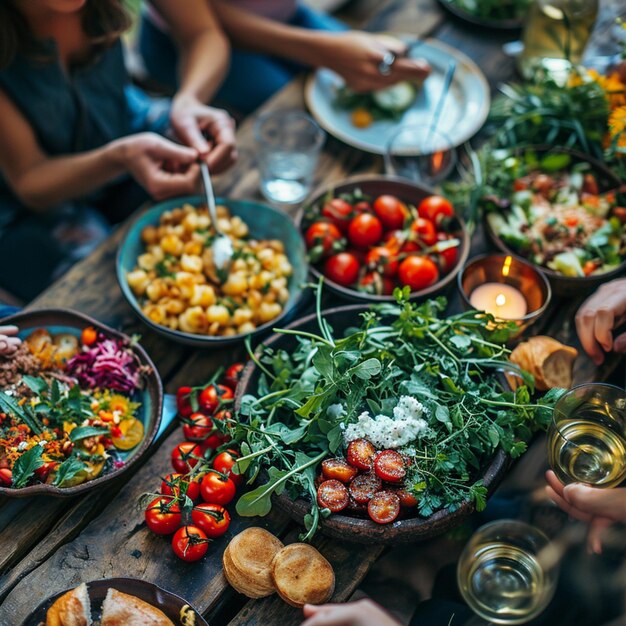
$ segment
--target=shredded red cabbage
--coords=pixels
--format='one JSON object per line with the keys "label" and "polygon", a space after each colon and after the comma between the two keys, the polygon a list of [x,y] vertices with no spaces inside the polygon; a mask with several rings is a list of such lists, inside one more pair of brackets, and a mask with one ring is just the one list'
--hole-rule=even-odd
{"label": "shredded red cabbage", "polygon": [[130,348],[121,341],[103,338],[91,347],[85,347],[66,363],[66,372],[73,376],[83,385],[93,388],[103,388],[130,393],[141,386],[141,368],[137,358]]}

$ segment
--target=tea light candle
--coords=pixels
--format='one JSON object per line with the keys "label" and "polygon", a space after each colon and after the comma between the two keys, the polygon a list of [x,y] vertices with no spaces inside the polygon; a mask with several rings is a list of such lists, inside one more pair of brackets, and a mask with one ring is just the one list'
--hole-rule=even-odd
{"label": "tea light candle", "polygon": [[470,302],[473,307],[479,310],[483,310],[491,314],[497,319],[514,320],[522,319],[528,313],[528,305],[524,296],[519,290],[508,284],[491,282],[479,286],[471,293]]}

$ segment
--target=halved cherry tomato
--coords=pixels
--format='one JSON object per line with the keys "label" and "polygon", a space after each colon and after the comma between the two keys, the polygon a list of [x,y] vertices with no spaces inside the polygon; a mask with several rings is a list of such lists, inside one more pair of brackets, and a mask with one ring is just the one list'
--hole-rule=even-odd
{"label": "halved cherry tomato", "polygon": [[199,445],[194,442],[189,442],[185,441],[178,445],[172,450],[171,459],[172,467],[176,472],[184,474],[188,473],[190,469],[196,466],[200,457],[202,456],[202,451]]}
{"label": "halved cherry tomato", "polygon": [[353,208],[348,202],[340,198],[334,198],[324,205],[321,212],[322,216],[330,220],[342,233],[346,233],[353,212]]}
{"label": "halved cherry tomato", "polygon": [[182,428],[183,434],[186,440],[197,442],[202,442],[210,435],[213,429],[212,420],[202,413],[196,412],[188,417],[183,424]]}
{"label": "halved cherry tomato", "polygon": [[365,470],[369,470],[372,466],[373,461],[376,450],[373,444],[365,439],[360,438],[349,443],[347,450],[347,461],[353,466],[359,469]]}
{"label": "halved cherry tomato", "polygon": [[229,477],[224,477],[215,471],[211,471],[203,477],[200,487],[202,499],[206,502],[221,505],[226,505],[234,498],[236,491],[236,487],[234,483]]}
{"label": "halved cherry tomato", "polygon": [[336,513],[346,508],[349,502],[349,496],[348,491],[345,485],[337,480],[327,480],[321,483],[317,491],[317,503],[323,508],[328,508],[331,512]]}
{"label": "halved cherry tomato", "polygon": [[363,213],[356,216],[350,223],[348,229],[348,236],[349,240],[355,247],[365,249],[378,243],[382,237],[383,233],[383,227],[381,221],[374,215],[367,213]]}
{"label": "halved cherry tomato", "polygon": [[408,215],[408,210],[406,205],[396,197],[392,195],[381,195],[373,202],[373,208],[376,215],[380,220],[385,228],[390,230],[403,228],[405,220]]}
{"label": "halved cherry tomato", "polygon": [[8,468],[0,468],[0,486],[11,486],[12,482],[12,470]]}
{"label": "halved cherry tomato", "polygon": [[422,200],[418,206],[418,215],[422,218],[429,220],[435,224],[439,224],[444,218],[454,216],[454,209],[452,204],[444,197],[437,195],[433,195]]}
{"label": "halved cherry tomato", "polygon": [[187,525],[180,528],[174,535],[172,541],[172,548],[177,557],[187,562],[192,562],[200,559],[207,553],[209,541],[204,531],[196,526],[191,525]]}
{"label": "halved cherry tomato", "polygon": [[356,502],[362,504],[368,502],[382,487],[382,482],[378,476],[372,472],[358,475],[349,485],[349,493]]}
{"label": "halved cherry tomato", "polygon": [[436,265],[430,258],[416,255],[411,255],[400,264],[398,272],[399,281],[401,285],[408,285],[412,291],[419,291],[437,282],[439,278],[439,271]]}
{"label": "halved cherry tomato", "polygon": [[342,239],[342,233],[335,224],[327,222],[316,222],[307,229],[305,236],[305,241],[308,249],[311,250],[315,248],[320,250],[317,258],[321,258],[333,252],[337,252],[342,247],[338,244]]}
{"label": "halved cherry tomato", "polygon": [[343,459],[334,458],[324,460],[321,465],[322,473],[326,480],[337,480],[344,483],[348,483],[358,475],[358,470]]}
{"label": "halved cherry tomato", "polygon": [[192,501],[196,501],[200,495],[200,483],[196,480],[189,480],[185,474],[179,473],[170,473],[164,477],[163,482],[162,480],[160,491],[162,495],[180,497],[186,494]]}
{"label": "halved cherry tomato", "polygon": [[350,286],[356,281],[359,271],[359,263],[356,257],[352,253],[342,252],[328,258],[325,263],[324,268],[324,274],[332,281],[344,286]]}
{"label": "halved cherry tomato", "polygon": [[411,493],[403,488],[401,488],[394,491],[399,498],[401,506],[408,508],[412,508],[417,506],[418,502],[417,498]]}
{"label": "halved cherry tomato", "polygon": [[368,504],[368,514],[373,521],[380,524],[387,524],[392,522],[398,517],[400,510],[400,499],[396,494],[390,491],[378,491],[370,500]]}
{"label": "halved cherry tomato", "polygon": [[397,255],[388,248],[384,246],[378,246],[370,249],[366,256],[366,264],[369,269],[377,271],[385,276],[392,277],[396,275],[399,263],[398,260]]}
{"label": "halved cherry tomato", "polygon": [[151,502],[146,509],[144,515],[147,527],[154,533],[160,535],[167,535],[173,533],[180,526],[182,519],[180,508],[173,498],[167,497],[158,497]]}
{"label": "halved cherry tomato", "polygon": [[81,333],[81,343],[86,346],[90,346],[96,343],[98,336],[98,331],[94,327],[90,326],[83,329]]}
{"label": "halved cherry tomato", "polygon": [[202,389],[198,397],[198,402],[201,409],[205,414],[209,415],[213,414],[218,407],[223,401],[233,399],[234,395],[232,390],[228,387],[224,385],[219,384],[217,385],[210,385]]}
{"label": "halved cherry tomato", "polygon": [[210,503],[202,503],[193,507],[191,515],[192,520],[195,525],[205,532],[208,537],[213,539],[221,536],[226,533],[229,527],[231,519],[229,513],[223,506]]}
{"label": "halved cherry tomato", "polygon": [[433,222],[424,218],[419,217],[411,224],[411,231],[416,235],[418,240],[427,246],[431,246],[435,244],[437,240],[437,234],[435,226]]}
{"label": "halved cherry tomato", "polygon": [[[203,450],[211,449],[215,449],[230,440],[230,436],[221,432],[215,425],[212,432],[212,433],[202,444]],[[225,410],[221,410],[211,417],[213,420],[218,421],[228,420],[232,419],[232,412]]]}
{"label": "halved cherry tomato", "polygon": [[402,456],[396,450],[384,450],[375,456],[373,468],[377,476],[383,480],[390,482],[399,482],[404,479],[406,472]]}
{"label": "halved cherry tomato", "polygon": [[184,418],[189,416],[193,413],[193,409],[191,403],[191,396],[193,392],[192,388],[188,386],[183,386],[178,389],[176,395],[176,400],[177,408],[179,416]]}
{"label": "halved cherry tomato", "polygon": [[234,392],[235,392],[245,366],[244,363],[237,362],[232,364],[226,371],[222,382]]}
{"label": "halved cherry tomato", "polygon": [[243,482],[244,476],[240,474],[236,474],[231,471],[233,467],[240,455],[237,451],[230,449],[218,454],[213,461],[212,465],[214,469],[221,473],[228,475],[235,484],[235,485],[239,485]]}

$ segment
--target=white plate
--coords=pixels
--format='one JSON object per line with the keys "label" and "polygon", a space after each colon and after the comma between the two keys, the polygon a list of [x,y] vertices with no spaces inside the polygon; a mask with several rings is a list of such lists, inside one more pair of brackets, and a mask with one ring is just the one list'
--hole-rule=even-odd
{"label": "white plate", "polygon": [[349,145],[371,153],[384,154],[388,138],[402,124],[430,124],[434,109],[441,93],[445,73],[451,59],[455,60],[457,64],[455,75],[439,123],[438,130],[447,135],[454,146],[460,145],[477,133],[486,120],[490,105],[490,92],[488,84],[483,74],[476,64],[459,51],[433,39],[428,39],[412,53],[412,57],[426,59],[433,69],[413,105],[398,120],[378,120],[366,129],[355,128],[350,119],[351,111],[337,108],[334,104],[337,89],[344,84],[343,79],[331,70],[322,68],[309,77],[305,90],[306,105],[317,121],[327,132]]}

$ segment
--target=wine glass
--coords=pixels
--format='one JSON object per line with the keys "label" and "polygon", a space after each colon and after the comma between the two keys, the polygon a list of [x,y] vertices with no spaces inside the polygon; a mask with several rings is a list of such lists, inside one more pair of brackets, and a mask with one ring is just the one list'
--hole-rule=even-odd
{"label": "wine glass", "polygon": [[387,143],[384,156],[386,173],[405,178],[431,186],[435,185],[443,180],[449,175],[456,163],[456,152],[449,138],[443,133],[425,124],[423,125],[403,125],[391,135]]}
{"label": "wine glass", "polygon": [[559,480],[565,484],[573,482],[582,482],[596,487],[609,488],[619,485],[626,477],[626,391],[615,386],[601,383],[591,383],[577,386],[565,393],[555,404],[552,422],[548,431],[548,455],[549,463]]}
{"label": "wine glass", "polygon": [[490,623],[515,625],[525,623],[537,617],[549,604],[555,592],[558,574],[559,551],[541,531],[525,523],[512,520],[501,520],[484,525],[475,532],[461,554],[457,569],[458,586],[465,601],[476,614]]}

